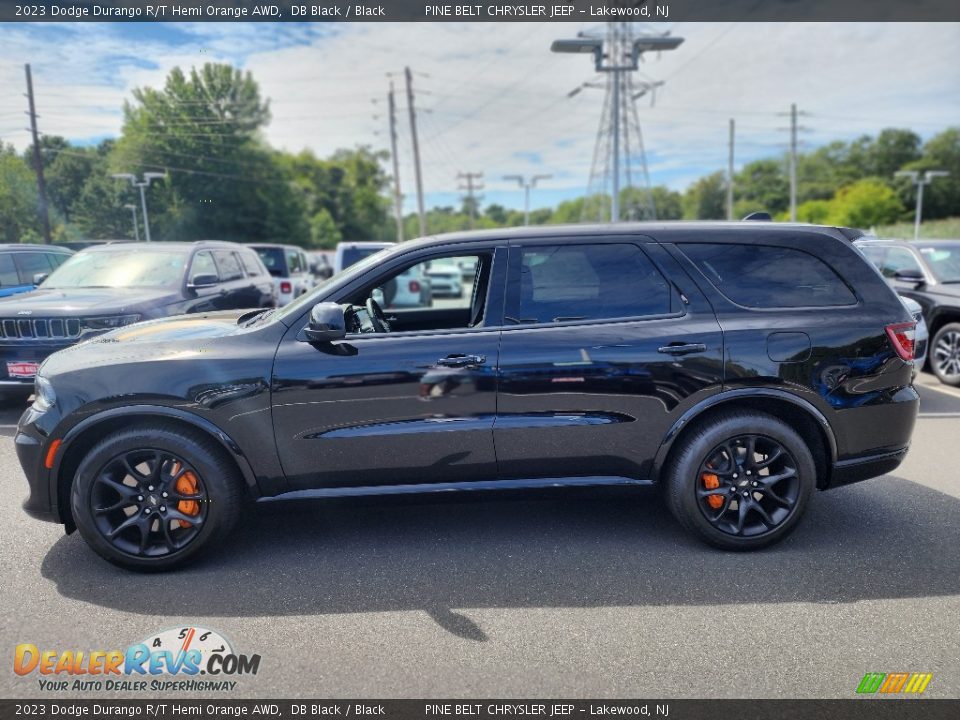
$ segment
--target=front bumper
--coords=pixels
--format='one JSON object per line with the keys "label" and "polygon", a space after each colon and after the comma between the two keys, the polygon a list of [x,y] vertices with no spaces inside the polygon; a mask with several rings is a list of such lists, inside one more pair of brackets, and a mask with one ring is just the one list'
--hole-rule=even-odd
{"label": "front bumper", "polygon": [[38,428],[36,422],[43,426],[57,422],[55,410],[50,416],[40,416],[32,408],[28,408],[20,418],[14,442],[18,459],[28,484],[29,494],[23,504],[24,511],[34,519],[57,523],[66,522],[61,512],[56,491],[52,483],[51,472],[45,465],[45,460],[52,438]]}

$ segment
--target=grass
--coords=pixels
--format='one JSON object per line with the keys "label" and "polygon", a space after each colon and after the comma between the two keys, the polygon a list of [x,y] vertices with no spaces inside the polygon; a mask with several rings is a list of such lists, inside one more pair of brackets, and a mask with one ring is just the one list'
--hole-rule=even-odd
{"label": "grass", "polygon": [[[953,217],[939,220],[923,221],[920,228],[920,237],[927,239],[960,239],[960,217]],[[876,227],[876,237],[889,238],[913,239],[914,227],[912,221],[890,225]]]}

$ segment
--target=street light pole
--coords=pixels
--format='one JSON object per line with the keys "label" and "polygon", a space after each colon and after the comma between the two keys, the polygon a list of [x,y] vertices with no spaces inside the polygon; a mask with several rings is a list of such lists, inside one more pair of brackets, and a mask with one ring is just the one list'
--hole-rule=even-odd
{"label": "street light pole", "polygon": [[535,188],[538,180],[544,180],[552,178],[552,175],[546,174],[541,174],[537,175],[533,175],[529,181],[525,180],[524,176],[520,175],[509,175],[503,176],[502,180],[515,180],[524,191],[524,225],[529,227],[530,221],[530,192],[531,188]]}
{"label": "street light pole", "polygon": [[142,180],[138,180],[135,175],[128,173],[113,174],[111,177],[121,180],[128,180],[133,187],[139,188],[140,192],[146,242],[151,242],[151,237],[145,191],[151,184],[154,179],[164,179],[167,177],[166,173],[145,172]]}
{"label": "street light pole", "polygon": [[131,210],[132,213],[133,227],[135,234],[135,241],[139,243],[139,231],[137,217],[137,212],[136,205],[132,204],[125,204],[123,208]]}
{"label": "street light pole", "polygon": [[893,174],[898,177],[908,177],[917,187],[917,195],[915,212],[914,233],[914,240],[918,240],[922,216],[923,194],[924,186],[932,183],[934,178],[949,176],[950,172],[939,170],[927,170],[921,174],[919,171],[898,171]]}

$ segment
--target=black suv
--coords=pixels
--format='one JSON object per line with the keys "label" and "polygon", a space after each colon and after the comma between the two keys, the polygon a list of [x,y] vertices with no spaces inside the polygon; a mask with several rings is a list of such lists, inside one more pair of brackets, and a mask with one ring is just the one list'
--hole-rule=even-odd
{"label": "black suv", "polygon": [[871,239],[857,242],[859,247],[870,261],[874,263],[892,286],[901,295],[911,298],[920,304],[932,339],[928,359],[930,368],[943,383],[960,387],[960,240],[920,240],[913,242]]}
{"label": "black suv", "polygon": [[[683,224],[556,227],[449,235],[397,245],[365,259],[279,311],[214,313],[126,327],[52,356],[39,370],[35,403],[20,420],[15,446],[31,487],[26,512],[79,530],[86,541],[110,562],[130,568],[159,569],[179,564],[225,535],[242,511],[242,500],[561,485],[660,484],[672,511],[683,525],[713,545],[734,550],[759,548],[781,539],[797,525],[814,488],[825,489],[883,474],[898,466],[908,449],[919,399],[911,383],[914,321],[902,302],[851,243],[849,229],[751,222],[738,224]],[[468,294],[444,307],[383,311],[375,300],[393,277],[437,261],[475,264]]]}
{"label": "black suv", "polygon": [[273,282],[255,251],[234,243],[208,241],[191,243],[108,244],[91,247],[73,256],[51,273],[37,290],[0,300],[0,391],[31,390],[38,365],[52,353],[109,330],[147,319],[215,310],[262,308],[274,306]]}

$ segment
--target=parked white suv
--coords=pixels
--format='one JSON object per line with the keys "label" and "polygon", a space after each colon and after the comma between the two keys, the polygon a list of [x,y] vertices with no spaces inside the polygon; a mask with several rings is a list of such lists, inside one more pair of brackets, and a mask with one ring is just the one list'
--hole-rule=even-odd
{"label": "parked white suv", "polygon": [[293,245],[271,244],[256,244],[251,246],[257,253],[273,279],[277,292],[277,306],[285,306],[294,299],[307,292],[316,285],[316,280],[310,270],[310,263],[303,249]]}

